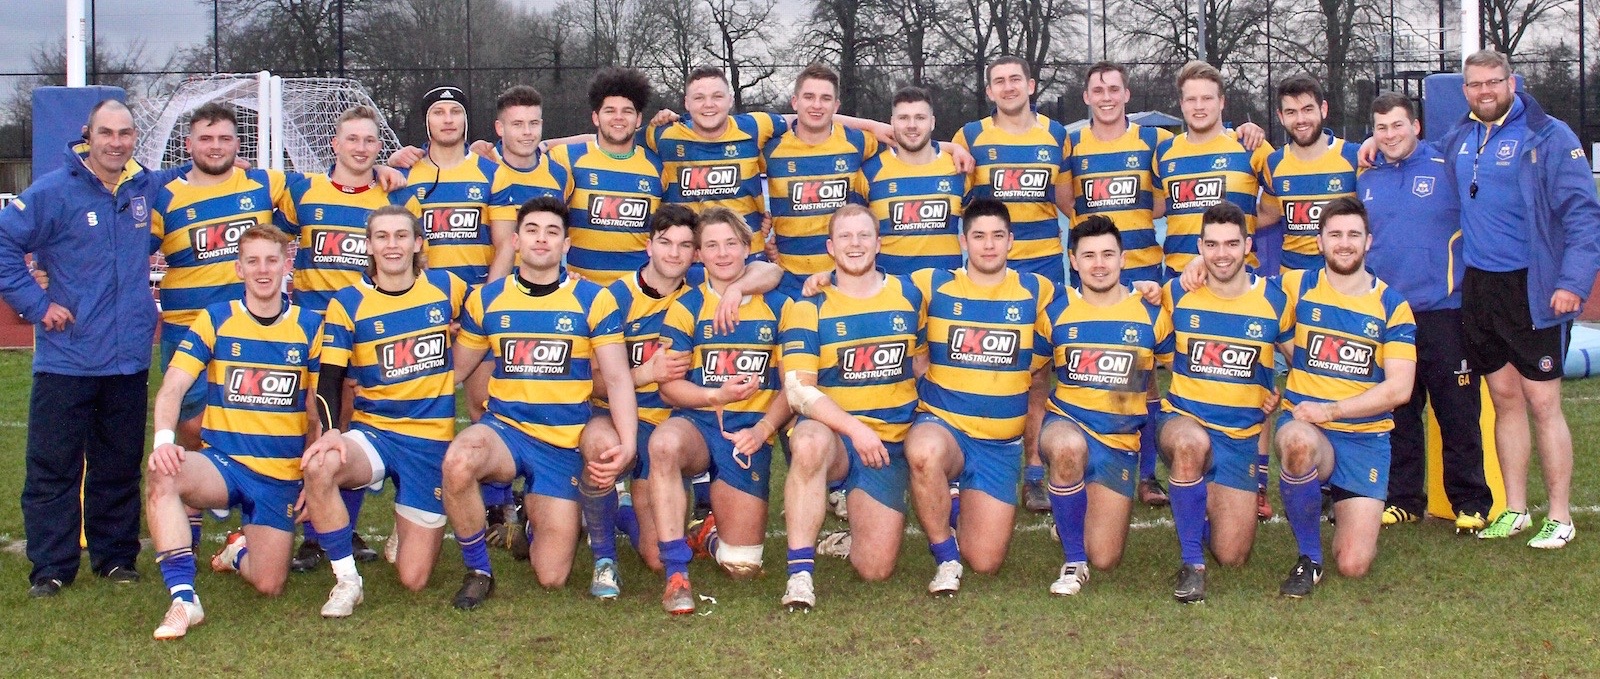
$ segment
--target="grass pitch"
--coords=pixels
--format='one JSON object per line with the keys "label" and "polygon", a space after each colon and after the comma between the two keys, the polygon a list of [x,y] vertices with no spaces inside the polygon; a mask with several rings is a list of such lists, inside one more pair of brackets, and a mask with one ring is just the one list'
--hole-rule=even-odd
{"label": "grass pitch", "polygon": [[[77,582],[53,600],[28,600],[20,509],[30,354],[0,353],[0,472],[0,527],[0,632],[5,650],[0,674],[16,676],[605,675],[821,675],[1366,676],[1600,676],[1600,580],[1595,567],[1600,558],[1600,475],[1593,457],[1600,443],[1600,379],[1567,383],[1565,407],[1578,452],[1573,493],[1579,537],[1568,549],[1549,553],[1525,548],[1526,538],[1488,543],[1453,535],[1453,525],[1436,519],[1384,531],[1374,572],[1355,582],[1330,573],[1311,599],[1280,600],[1276,588],[1295,560],[1292,536],[1281,519],[1262,527],[1252,562],[1242,569],[1212,568],[1206,604],[1184,607],[1171,601],[1171,576],[1177,565],[1175,535],[1166,510],[1138,509],[1124,564],[1111,573],[1095,573],[1082,595],[1065,600],[1046,595],[1062,557],[1043,515],[1023,515],[1007,564],[999,577],[968,576],[958,599],[936,601],[922,594],[933,565],[920,535],[908,536],[896,577],[872,586],[855,579],[844,560],[818,559],[819,608],[807,615],[785,614],[777,604],[783,588],[781,493],[775,491],[765,579],[732,583],[701,561],[691,566],[698,593],[714,597],[696,616],[669,618],[659,609],[660,580],[623,548],[623,597],[607,604],[588,599],[585,551],[567,589],[543,592],[523,565],[495,551],[498,592],[481,610],[464,615],[448,604],[463,572],[457,548],[447,543],[429,590],[408,594],[383,562],[366,566],[367,601],[350,620],[325,621],[317,613],[333,580],[330,572],[292,576],[284,597],[263,599],[236,577],[201,572],[197,582],[209,619],[181,642],[157,643],[149,638],[168,602],[148,549],[141,557],[141,584],[116,589],[83,570]],[[390,495],[370,496],[358,527],[376,539],[391,529]],[[221,526],[209,522],[202,563],[221,535]],[[1531,494],[1535,505],[1544,499],[1535,468]]]}

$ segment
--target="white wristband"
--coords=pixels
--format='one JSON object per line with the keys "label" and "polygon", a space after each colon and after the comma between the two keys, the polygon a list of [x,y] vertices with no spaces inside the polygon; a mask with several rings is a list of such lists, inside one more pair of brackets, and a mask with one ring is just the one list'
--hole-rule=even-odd
{"label": "white wristband", "polygon": [[161,447],[162,445],[175,443],[175,435],[173,431],[169,429],[162,429],[155,432],[153,436],[153,442],[152,449]]}

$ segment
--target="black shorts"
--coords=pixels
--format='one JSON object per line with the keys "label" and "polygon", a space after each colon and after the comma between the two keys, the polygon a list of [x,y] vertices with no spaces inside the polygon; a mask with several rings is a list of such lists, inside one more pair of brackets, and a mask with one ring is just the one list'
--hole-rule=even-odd
{"label": "black shorts", "polygon": [[1467,357],[1474,371],[1486,376],[1509,363],[1525,378],[1536,382],[1561,378],[1571,324],[1565,323],[1542,329],[1534,329],[1529,306],[1526,269],[1509,272],[1491,272],[1466,268],[1463,284],[1462,314]]}

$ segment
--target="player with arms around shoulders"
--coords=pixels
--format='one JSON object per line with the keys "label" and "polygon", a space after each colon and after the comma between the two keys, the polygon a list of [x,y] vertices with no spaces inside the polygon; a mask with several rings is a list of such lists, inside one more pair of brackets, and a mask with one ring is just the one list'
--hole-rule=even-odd
{"label": "player with arms around shoulders", "polygon": [[927,367],[921,292],[907,278],[887,275],[875,265],[879,243],[878,224],[867,207],[851,205],[833,213],[827,247],[835,265],[832,283],[816,294],[795,301],[784,314],[781,334],[786,398],[800,418],[790,434],[791,461],[784,491],[790,577],[781,603],[791,610],[808,610],[815,605],[814,544],[824,519],[828,484],[842,482],[846,490],[852,547],[848,556],[857,573],[870,582],[885,580],[892,574],[904,531],[908,470],[903,446],[917,407],[916,377]]}
{"label": "player with arms around shoulders", "polygon": [[1047,463],[1051,509],[1066,561],[1049,591],[1056,596],[1075,595],[1089,578],[1089,566],[1106,571],[1119,564],[1124,550],[1139,474],[1139,454],[1148,398],[1156,394],[1155,363],[1171,364],[1173,348],[1170,315],[1159,305],[1143,299],[1122,283],[1124,258],[1120,232],[1109,216],[1092,215],[1071,229],[1071,262],[1081,286],[1069,289],[1050,306],[1050,342],[1057,382],[1041,432],[1041,454]]}
{"label": "player with arms around shoulders", "polygon": [[[155,446],[148,463],[146,516],[161,573],[173,601],[153,636],[157,639],[178,639],[206,617],[194,589],[195,562],[185,506],[201,509],[242,507],[244,530],[230,534],[222,550],[210,560],[213,571],[238,572],[259,591],[272,597],[280,593],[287,576],[297,502],[302,488],[299,460],[310,434],[317,431],[315,408],[310,402],[320,368],[321,317],[286,302],[280,288],[289,263],[286,247],[291,238],[272,225],[255,225],[240,235],[235,270],[245,284],[245,298],[201,309],[178,348],[155,401]],[[201,379],[208,384],[199,451],[187,451],[175,443],[174,431],[182,398],[194,381]]]}
{"label": "player with arms around shoulders", "polygon": [[1281,471],[1278,488],[1301,555],[1279,592],[1293,598],[1308,596],[1323,574],[1321,543],[1321,483],[1329,483],[1333,495],[1335,523],[1333,553],[1341,574],[1353,578],[1365,575],[1375,558],[1388,486],[1392,410],[1410,399],[1416,368],[1415,325],[1408,302],[1366,268],[1366,254],[1372,242],[1364,206],[1352,195],[1332,200],[1323,208],[1318,247],[1326,261],[1323,268],[1285,273],[1282,282],[1294,322],[1292,343],[1282,348],[1291,365],[1276,435]]}
{"label": "player with arms around shoulders", "polygon": [[[790,406],[780,394],[778,328],[789,299],[777,291],[744,296],[733,331],[717,329],[714,316],[721,298],[745,270],[752,234],[740,216],[724,208],[711,208],[701,215],[697,238],[707,282],[684,293],[668,310],[661,329],[661,349],[671,356],[691,355],[689,368],[682,378],[659,384],[661,398],[675,411],[650,437],[649,448],[655,521],[667,580],[661,603],[670,614],[690,614],[696,606],[686,567],[696,552],[711,556],[731,577],[750,578],[761,573],[769,493],[772,442],[777,431],[790,419]],[[681,482],[707,470],[712,473],[711,498],[713,513],[686,539],[683,525],[688,503]]]}
{"label": "player with arms around shoulders", "polygon": [[1171,471],[1169,489],[1182,562],[1173,595],[1181,603],[1204,602],[1206,574],[1204,549],[1208,529],[1211,552],[1223,566],[1242,566],[1249,558],[1256,532],[1257,457],[1260,437],[1268,414],[1277,406],[1273,351],[1292,339],[1292,320],[1283,290],[1274,282],[1244,271],[1251,244],[1245,212],[1228,201],[1207,209],[1201,218],[1197,245],[1206,276],[1202,287],[1186,292],[1178,280],[1169,281],[1164,305],[1175,332],[1173,376],[1163,407],[1158,446]]}
{"label": "player with arms around shoulders", "polygon": [[[367,219],[366,241],[373,256],[364,280],[337,292],[326,312],[318,394],[327,408],[323,434],[302,456],[307,511],[319,529],[337,581],[321,614],[325,617],[347,617],[363,599],[362,581],[352,557],[352,521],[340,496],[342,489],[363,491],[393,477],[397,490],[395,509],[396,539],[401,542],[394,561],[403,586],[414,592],[425,587],[437,559],[445,524],[440,467],[455,430],[455,391],[450,334],[468,290],[464,281],[446,271],[421,268],[422,233],[419,222],[403,206],[385,206],[373,212]],[[347,377],[355,381],[355,406],[348,429],[340,432],[337,423]]]}
{"label": "player with arms around shoulders", "polygon": [[[601,286],[570,274],[561,264],[570,244],[567,207],[555,198],[540,196],[519,207],[516,234],[518,269],[511,275],[474,291],[465,303],[453,358],[458,379],[492,352],[494,356],[486,417],[457,434],[446,452],[443,465],[444,505],[468,570],[452,604],[458,609],[473,610],[494,592],[494,581],[485,540],[485,512],[478,486],[485,481],[508,483],[518,475],[528,478],[526,505],[536,539],[530,547],[530,560],[541,587],[563,587],[571,569],[581,519],[580,488],[608,488],[634,461],[637,426],[635,402],[615,301]],[[579,449],[580,435],[590,417],[596,370],[605,380],[617,445],[587,457]]]}

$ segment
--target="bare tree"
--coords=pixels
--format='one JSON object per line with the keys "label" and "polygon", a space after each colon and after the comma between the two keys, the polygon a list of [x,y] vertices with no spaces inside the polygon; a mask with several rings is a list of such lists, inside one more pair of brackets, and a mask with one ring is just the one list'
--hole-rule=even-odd
{"label": "bare tree", "polygon": [[[1319,78],[1324,86],[1329,109],[1326,124],[1334,130],[1344,130],[1351,104],[1349,86],[1354,78],[1352,64],[1370,62],[1378,35],[1388,29],[1382,10],[1371,0],[1316,0],[1308,6],[1295,6],[1290,9],[1286,20],[1276,24],[1283,27],[1282,34],[1274,36],[1273,47],[1295,59],[1301,69]],[[1277,110],[1278,102],[1273,99],[1267,110]],[[1273,92],[1277,83],[1267,83],[1268,91]]]}
{"label": "bare tree", "polygon": [[750,103],[750,95],[776,73],[770,49],[772,44],[771,17],[777,0],[704,0],[708,8],[712,40],[707,50],[716,63],[722,67],[727,75],[733,90],[735,110],[745,110]]}
{"label": "bare tree", "polygon": [[[1271,7],[1267,0],[1121,0],[1113,22],[1119,30],[1123,47],[1148,56],[1147,61],[1178,63],[1201,58],[1201,44],[1198,25],[1204,23],[1204,60],[1227,73],[1223,67],[1262,41],[1261,30]],[[1194,20],[1197,12],[1201,21]]]}
{"label": "bare tree", "polygon": [[1486,47],[1490,47],[1508,56],[1514,55],[1531,28],[1553,12],[1563,9],[1571,0],[1481,0],[1480,5]]}
{"label": "bare tree", "polygon": [[836,64],[840,75],[840,111],[848,115],[860,115],[861,95],[865,89],[863,67],[875,51],[885,43],[889,27],[879,22],[880,6],[873,0],[815,0],[811,17],[813,27],[804,49],[815,59]]}

